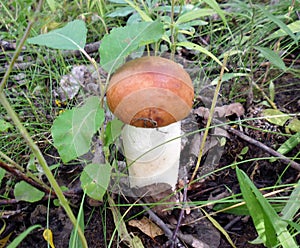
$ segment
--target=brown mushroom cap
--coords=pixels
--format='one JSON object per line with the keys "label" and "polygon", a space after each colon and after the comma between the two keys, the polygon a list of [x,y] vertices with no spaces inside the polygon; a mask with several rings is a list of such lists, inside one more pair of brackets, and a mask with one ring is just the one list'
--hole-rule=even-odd
{"label": "brown mushroom cap", "polygon": [[116,71],[110,80],[107,91],[107,102],[110,109],[120,120],[127,124],[139,127],[160,127],[165,126],[185,118],[189,113],[192,107],[194,95],[194,91],[192,81],[187,72],[178,64],[168,59],[152,56],[132,60],[126,63]]}

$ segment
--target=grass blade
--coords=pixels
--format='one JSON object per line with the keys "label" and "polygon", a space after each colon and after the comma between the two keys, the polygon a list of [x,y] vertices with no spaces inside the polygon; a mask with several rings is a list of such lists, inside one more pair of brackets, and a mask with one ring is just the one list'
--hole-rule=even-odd
{"label": "grass blade", "polygon": [[233,248],[237,248],[236,247],[233,242],[232,240],[224,228],[210,215],[203,209],[201,207],[201,210],[214,226],[223,234],[229,243]]}
{"label": "grass blade", "polygon": [[138,12],[142,19],[146,22],[151,22],[153,21],[144,11],[140,9],[138,5],[135,4],[128,0],[124,0],[127,4],[131,6],[132,8]]}
{"label": "grass blade", "polygon": [[300,143],[300,132],[297,133],[292,136],[287,140],[279,147],[277,151],[284,155],[289,152],[294,148]]}
{"label": "grass blade", "polygon": [[297,247],[297,245],[291,234],[287,231],[287,223],[279,217],[268,201],[267,201],[245,173],[237,168],[236,167],[236,171],[243,197],[245,201],[256,228],[259,236],[267,247],[272,247],[278,244],[278,239],[283,248]]}
{"label": "grass blade", "polygon": [[262,7],[258,6],[259,8],[265,16],[279,27],[296,42],[297,42],[297,38],[290,28],[283,22],[275,16]]}
{"label": "grass blade", "polygon": [[298,182],[290,196],[288,201],[285,206],[281,212],[282,216],[283,219],[288,220],[292,220],[295,214],[299,211],[300,207],[300,181],[298,181]]}
{"label": "grass blade", "polygon": [[69,241],[69,248],[83,248],[82,244],[78,235],[77,228],[78,230],[78,225],[84,232],[85,227],[84,220],[84,211],[83,207],[86,193],[84,191],[84,195],[82,196],[82,200],[80,206],[79,212],[77,218],[77,225],[73,227]]}
{"label": "grass blade", "polygon": [[[294,33],[299,33],[300,31],[300,20],[298,20],[294,22],[287,25],[288,28]],[[287,34],[283,29],[279,29],[268,37],[266,38],[269,39],[273,39],[278,38],[284,36],[288,35]],[[298,42],[299,38],[299,36],[297,39]]]}
{"label": "grass blade", "polygon": [[225,26],[228,26],[226,18],[224,14],[224,11],[219,7],[218,3],[214,0],[204,0],[205,3],[209,5],[212,9],[214,9],[221,18]]}
{"label": "grass blade", "polygon": [[180,16],[179,17],[176,22],[177,25],[180,24],[184,23],[197,19],[201,17],[207,16],[211,16],[211,15],[215,14],[215,11],[211,9],[207,8],[202,8],[204,9],[197,9],[189,11]]}
{"label": "grass blade", "polygon": [[[206,49],[202,47],[201,46],[191,42],[181,42],[177,43],[177,46],[181,46],[185,47],[189,49],[193,49],[200,52],[205,54],[210,57],[214,60],[220,65],[222,66],[223,65],[221,61],[210,52]],[[228,70],[225,66],[225,70],[227,70],[228,72]]]}
{"label": "grass blade", "polygon": [[24,239],[25,239],[28,234],[32,231],[37,228],[39,228],[42,226],[40,225],[36,225],[32,226],[27,229],[15,238],[7,247],[8,248],[17,248],[22,241]]}
{"label": "grass blade", "polygon": [[279,55],[275,52],[269,48],[264,47],[254,46],[255,49],[259,51],[262,55],[264,57],[277,67],[284,71],[288,70],[287,69],[283,61]]}

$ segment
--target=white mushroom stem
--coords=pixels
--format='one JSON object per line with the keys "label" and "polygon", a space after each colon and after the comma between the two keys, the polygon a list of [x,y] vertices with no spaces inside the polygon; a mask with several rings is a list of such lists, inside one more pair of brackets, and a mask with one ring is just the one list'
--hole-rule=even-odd
{"label": "white mushroom stem", "polygon": [[179,163],[181,148],[181,125],[180,121],[164,127],[158,128],[140,128],[129,125],[125,125],[122,131],[122,135],[124,151],[128,166],[130,187],[135,187],[140,188],[149,185],[161,183],[165,183],[169,185],[174,189],[178,178]]}

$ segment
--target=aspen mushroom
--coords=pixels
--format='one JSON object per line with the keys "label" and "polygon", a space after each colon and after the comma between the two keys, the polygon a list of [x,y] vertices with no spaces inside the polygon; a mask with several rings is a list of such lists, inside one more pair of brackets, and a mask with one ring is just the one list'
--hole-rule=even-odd
{"label": "aspen mushroom", "polygon": [[181,147],[181,125],[180,121],[189,114],[193,104],[194,92],[192,81],[188,73],[184,70],[182,66],[171,60],[154,56],[150,56],[132,60],[126,63],[116,71],[110,80],[107,91],[107,103],[110,109],[125,125],[122,131],[121,135],[123,142],[124,152],[128,165],[129,179],[130,187],[135,187],[140,188],[149,185],[163,183],[169,185],[174,189],[177,182]]}

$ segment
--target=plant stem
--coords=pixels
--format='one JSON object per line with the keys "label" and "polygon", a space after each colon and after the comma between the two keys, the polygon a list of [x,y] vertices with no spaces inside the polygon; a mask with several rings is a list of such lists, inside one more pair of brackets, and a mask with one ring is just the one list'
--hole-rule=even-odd
{"label": "plant stem", "polygon": [[96,61],[91,57],[89,55],[84,49],[80,49],[80,50],[84,55],[92,64],[96,70],[98,79],[99,81],[100,97],[101,106],[103,107],[104,105],[104,101],[105,91],[106,91],[105,87],[102,83],[101,80],[101,76],[100,74],[98,65]]}
{"label": "plant stem", "polygon": [[[19,55],[24,44],[37,17],[37,15],[40,11],[44,0],[40,0],[37,7],[32,20],[28,24],[25,32],[17,48],[6,72],[1,82],[0,87],[0,102],[6,110],[8,114],[11,118],[15,125],[19,130],[24,139],[30,148],[31,148],[32,152],[37,159],[43,170],[46,176],[54,190],[62,206],[66,212],[72,223],[75,227],[77,225],[77,221],[69,205],[67,200],[64,195],[47,164],[47,163],[40,150],[31,137],[27,130],[22,124],[17,114],[11,106],[3,91],[4,89],[15,62]],[[78,228],[78,233],[80,237],[83,247],[88,247],[84,234],[80,228]]]}
{"label": "plant stem", "polygon": [[173,60],[174,60],[175,52],[176,48],[175,39],[175,24],[174,19],[175,11],[174,7],[175,9],[175,0],[172,0],[171,3],[171,21],[170,25],[171,37],[171,48],[170,46],[171,51],[171,55],[170,59]]}
{"label": "plant stem", "polygon": [[[50,169],[47,164],[47,163],[40,150],[31,137],[27,130],[22,124],[16,113],[11,106],[3,92],[0,92],[0,102],[6,110],[8,114],[11,118],[15,125],[19,130],[21,134],[37,159],[43,170],[47,178],[54,190],[62,206],[65,210],[67,214],[74,226],[77,226],[77,221],[60,187],[54,177]],[[87,243],[82,230],[78,227],[78,233],[82,241],[83,247],[87,247]]]}
{"label": "plant stem", "polygon": [[40,11],[43,3],[43,0],[40,0],[36,8],[33,19],[30,21],[29,22],[26,29],[24,34],[19,43],[8,67],[1,81],[0,86],[0,91],[1,93],[4,89],[6,85],[6,83],[11,72],[14,64],[18,57],[26,40],[29,35],[31,29],[36,19],[37,15]]}
{"label": "plant stem", "polygon": [[224,57],[223,64],[221,70],[220,75],[214,94],[211,106],[209,115],[203,137],[201,144],[199,153],[197,161],[196,166],[190,179],[189,184],[190,185],[193,181],[199,168],[205,145],[206,139],[207,138],[210,127],[210,125],[212,121],[215,107],[220,89],[225,68],[226,68],[227,59],[229,55],[229,54],[226,53]]}

